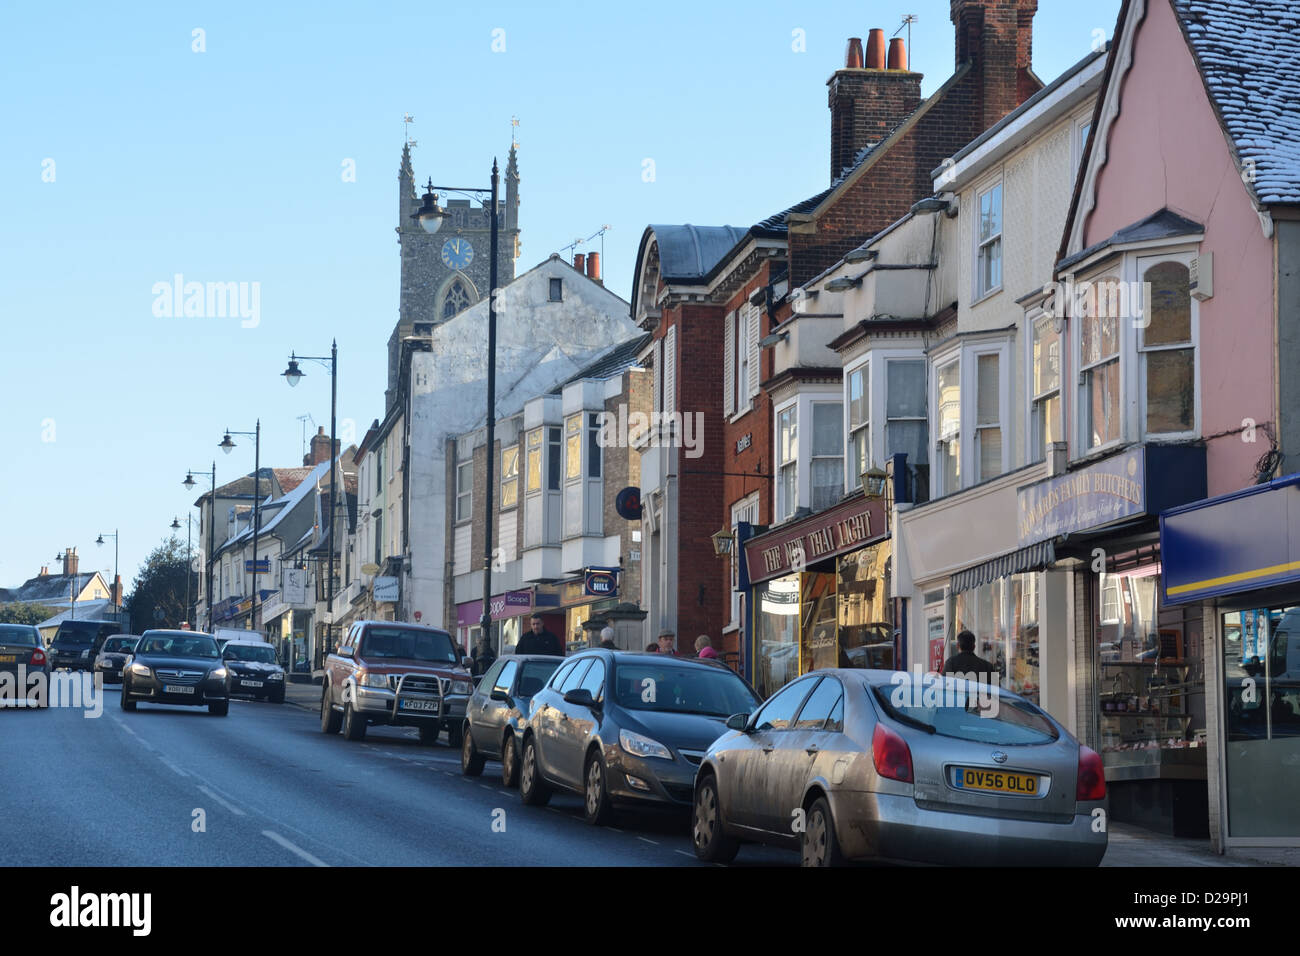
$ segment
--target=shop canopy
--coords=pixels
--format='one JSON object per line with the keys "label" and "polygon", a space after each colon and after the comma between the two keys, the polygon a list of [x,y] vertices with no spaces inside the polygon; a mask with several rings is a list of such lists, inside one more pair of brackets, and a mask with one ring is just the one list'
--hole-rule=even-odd
{"label": "shop canopy", "polygon": [[1182,604],[1300,582],[1300,474],[1293,474],[1248,489],[1170,509],[1159,516],[1165,604]]}
{"label": "shop canopy", "polygon": [[1037,543],[987,561],[982,564],[954,574],[951,579],[951,589],[955,593],[971,590],[1000,578],[1023,572],[1050,567],[1056,560],[1054,545],[1050,540]]}

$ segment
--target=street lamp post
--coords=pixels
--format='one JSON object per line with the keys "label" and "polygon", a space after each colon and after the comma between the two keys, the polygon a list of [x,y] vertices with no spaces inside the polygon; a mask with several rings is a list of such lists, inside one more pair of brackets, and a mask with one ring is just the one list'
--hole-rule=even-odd
{"label": "street lamp post", "polygon": [[258,548],[260,533],[260,419],[258,419],[253,433],[226,430],[222,441],[218,446],[228,455],[236,445],[231,439],[231,435],[251,436],[255,438],[255,472],[253,553],[252,566],[252,602],[250,612],[250,624],[257,630],[261,630],[257,626],[258,596]]}
{"label": "street lamp post", "polygon": [[[216,473],[214,459],[211,468],[211,483],[208,528],[208,542],[207,555],[205,563],[205,593],[208,615],[208,624],[207,631],[211,634],[213,627],[213,610],[212,571],[214,540]],[[192,468],[182,483],[188,489],[192,489],[195,484]]]}
{"label": "street lamp post", "polygon": [[484,497],[485,528],[484,545],[482,611],[480,621],[481,635],[489,638],[491,621],[492,532],[493,520],[495,449],[496,299],[498,276],[498,197],[499,173],[497,161],[494,156],[489,189],[436,186],[429,179],[420,209],[411,215],[428,234],[435,234],[448,214],[437,206],[437,190],[481,195],[490,192],[490,271],[488,297],[487,412],[486,431],[486,493]]}
{"label": "street lamp post", "polygon": [[114,621],[120,623],[120,607],[118,557],[119,553],[117,528],[112,534],[102,533],[96,537],[96,546],[103,546],[105,534],[114,539],[114,545],[115,555],[113,591],[114,609]]}
{"label": "street lamp post", "polygon": [[328,521],[328,566],[326,591],[329,613],[325,644],[330,645],[332,641],[335,588],[335,535],[337,451],[336,438],[337,372],[337,341],[332,339],[330,357],[298,356],[292,352],[286,370],[281,373],[290,387],[295,387],[305,374],[299,367],[298,362],[304,360],[317,362],[322,365],[328,364],[331,380],[330,451],[330,467]]}
{"label": "street lamp post", "polygon": [[[186,593],[185,600],[185,608],[186,622],[192,627],[192,612],[190,602],[190,575],[192,571],[192,517],[187,511],[187,538],[185,582]],[[178,518],[175,518],[170,526],[174,530],[179,530],[180,526]]]}

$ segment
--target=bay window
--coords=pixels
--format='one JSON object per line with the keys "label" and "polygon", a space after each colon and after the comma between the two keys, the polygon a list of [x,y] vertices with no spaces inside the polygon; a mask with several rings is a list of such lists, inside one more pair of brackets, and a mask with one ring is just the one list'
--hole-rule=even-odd
{"label": "bay window", "polygon": [[840,403],[816,402],[812,404],[812,423],[813,427],[811,465],[811,507],[815,512],[836,504],[843,495],[843,460],[842,407]]}
{"label": "bay window", "polygon": [[1056,328],[1056,319],[1051,316],[1041,316],[1033,321],[1031,330],[1029,439],[1030,461],[1045,460],[1050,445],[1061,440],[1060,427],[1060,335]]}
{"label": "bay window", "polygon": [[976,444],[975,457],[979,467],[978,482],[995,477],[1003,472],[1003,452],[1001,418],[1000,355],[995,353],[977,355],[976,360],[976,418],[974,436]]}
{"label": "bay window", "polygon": [[1110,307],[1119,299],[1109,291],[1119,287],[1118,280],[1111,275],[1095,282],[1080,298],[1080,345],[1082,446],[1085,451],[1118,441],[1122,434],[1120,339],[1118,308]]}
{"label": "bay window", "polygon": [[519,455],[519,444],[503,447],[501,455],[501,509],[513,508],[518,502]]}
{"label": "bay window", "polygon": [[869,366],[865,364],[850,372],[847,377],[848,389],[847,401],[848,413],[848,461],[847,486],[853,490],[861,486],[862,475],[870,466],[869,393]]}
{"label": "bay window", "polygon": [[886,459],[897,453],[906,453],[909,471],[918,476],[928,495],[928,432],[926,390],[926,363],[924,359],[899,359],[886,361],[886,428],[884,454]]}
{"label": "bay window", "polygon": [[1188,433],[1195,428],[1195,350],[1192,338],[1191,304],[1188,267],[1179,261],[1156,261],[1141,273],[1143,287],[1148,293],[1143,320],[1140,324],[1140,345],[1145,401],[1143,429],[1146,434]]}
{"label": "bay window", "polygon": [[961,412],[960,361],[955,358],[937,369],[936,380],[936,416],[938,436],[937,444],[938,458],[938,495],[945,495],[959,490],[961,482],[960,457]]}

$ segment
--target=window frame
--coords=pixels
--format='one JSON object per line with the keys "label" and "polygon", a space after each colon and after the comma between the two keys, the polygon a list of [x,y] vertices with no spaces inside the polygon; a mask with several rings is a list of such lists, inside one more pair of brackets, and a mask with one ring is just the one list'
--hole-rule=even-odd
{"label": "window frame", "polygon": [[[1027,464],[1045,460],[1050,450],[1043,425],[1047,404],[1054,395],[1057,401],[1056,428],[1057,441],[1064,440],[1063,403],[1063,389],[1066,339],[1060,318],[1039,310],[1026,317],[1026,355],[1025,359],[1026,379],[1026,442],[1025,459]],[[1050,324],[1057,341],[1057,379],[1055,387],[1040,392],[1036,391],[1036,362],[1034,352],[1036,328],[1042,323]],[[1043,409],[1043,416],[1038,415],[1040,405]],[[1043,453],[1039,458],[1040,447]]]}
{"label": "window frame", "polygon": [[[844,442],[844,407],[842,396],[828,397],[809,396],[808,405],[810,422],[813,426],[807,438],[808,442],[808,477],[809,507],[815,512],[834,506],[843,498],[845,485],[843,479],[844,465],[846,457]],[[817,406],[835,405],[839,410],[839,423],[836,431],[840,444],[838,456],[823,454],[816,454],[815,443],[816,437],[815,424]],[[830,461],[838,459],[839,467],[836,471],[841,475],[841,482],[838,493],[833,500],[819,507],[813,499],[816,490],[813,480],[813,464],[819,461]]]}
{"label": "window frame", "polygon": [[[799,505],[799,407],[798,396],[794,396],[786,402],[774,409],[773,418],[775,435],[774,458],[776,465],[776,482],[777,486],[776,505],[776,518],[778,522],[788,520],[797,512]],[[793,452],[789,458],[783,458],[783,418],[787,413],[791,413],[792,436],[788,443]],[[793,471],[793,487],[787,490],[785,477],[787,467]]]}
{"label": "window frame", "polygon": [[730,566],[731,584],[730,617],[729,624],[738,627],[742,624],[742,612],[740,601],[742,594],[739,588],[739,562],[736,551],[738,539],[738,524],[742,521],[747,521],[752,524],[759,524],[760,492],[754,491],[730,505],[731,529],[733,536],[733,549],[729,562]]}
{"label": "window frame", "polygon": [[[844,383],[843,411],[845,434],[844,451],[845,473],[845,489],[850,493],[862,487],[862,474],[872,467],[872,463],[875,459],[872,438],[872,402],[871,385],[875,378],[872,367],[872,357],[869,353],[863,360],[845,368]],[[863,376],[861,401],[864,407],[864,419],[855,426],[853,419],[853,378]],[[862,469],[853,474],[849,462],[855,459],[856,439],[861,432],[864,442]]]}
{"label": "window frame", "polygon": [[[1143,318],[1146,324],[1141,326],[1134,323],[1135,376],[1138,434],[1142,441],[1157,440],[1165,441],[1196,438],[1201,433],[1201,411],[1199,321],[1198,299],[1189,293],[1189,337],[1186,343],[1147,345],[1145,339],[1150,320],[1148,312],[1151,303],[1143,301]],[[1175,432],[1155,432],[1147,430],[1147,389],[1148,383],[1147,356],[1154,353],[1191,350],[1193,402],[1191,429]],[[1148,254],[1134,254],[1133,261],[1135,288],[1146,288],[1144,277],[1151,268],[1169,262],[1177,263],[1189,271],[1189,285],[1191,263],[1196,253],[1173,253],[1158,251]]]}
{"label": "window frame", "polygon": [[[1005,215],[1005,193],[1003,176],[1000,169],[996,176],[987,180],[974,190],[974,201],[972,235],[974,248],[972,284],[972,304],[980,302],[1002,291],[1005,284]],[[998,231],[985,239],[981,238],[982,199],[996,190],[998,194],[997,214],[998,220]],[[985,250],[996,244],[998,256],[998,283],[984,288],[982,264]]]}
{"label": "window frame", "polygon": [[550,277],[548,285],[548,302],[563,302],[563,279],[559,277]]}
{"label": "window frame", "polygon": [[[499,510],[503,511],[515,509],[520,504],[519,481],[521,442],[517,441],[510,445],[505,445],[501,447],[499,479],[500,491]],[[508,467],[507,462],[511,453],[513,453],[513,468]],[[507,501],[507,491],[513,492],[513,500]]]}
{"label": "window frame", "polygon": [[[970,367],[969,388],[964,373],[962,383],[963,405],[970,417],[963,425],[969,436],[969,459],[976,473],[968,472],[963,488],[999,477],[1010,470],[1011,444],[1008,423],[1010,415],[1008,361],[1010,351],[1007,340],[994,343],[972,345],[965,350],[970,362],[963,361],[963,373]],[[998,419],[995,425],[999,433],[1000,447],[1000,459],[997,474],[986,476],[979,473],[981,467],[980,432],[989,430],[990,426],[979,422],[979,358],[994,355],[998,357],[998,384],[997,389]]]}
{"label": "window frame", "polygon": [[[931,402],[931,435],[935,452],[931,471],[933,492],[931,498],[940,498],[961,490],[964,481],[962,469],[964,420],[963,415],[965,402],[962,392],[962,355],[960,349],[954,349],[935,357],[931,362],[932,373],[929,391]],[[957,399],[956,430],[951,437],[944,437],[941,427],[940,381],[942,373],[954,365],[957,369]],[[957,454],[956,487],[948,488],[945,481],[946,467],[946,454],[948,445],[956,445]]]}
{"label": "window frame", "polygon": [[[455,524],[460,525],[473,521],[473,494],[474,466],[473,458],[455,462],[456,474],[456,505]],[[465,477],[465,469],[468,469],[468,481]]]}

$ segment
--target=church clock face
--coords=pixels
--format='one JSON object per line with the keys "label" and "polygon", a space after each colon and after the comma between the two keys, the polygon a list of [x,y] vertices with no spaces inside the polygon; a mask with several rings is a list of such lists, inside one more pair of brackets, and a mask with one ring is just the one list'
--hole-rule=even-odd
{"label": "church clock face", "polygon": [[468,239],[457,237],[447,239],[442,246],[441,259],[444,265],[451,269],[461,270],[467,267],[473,259],[474,253],[473,247]]}

